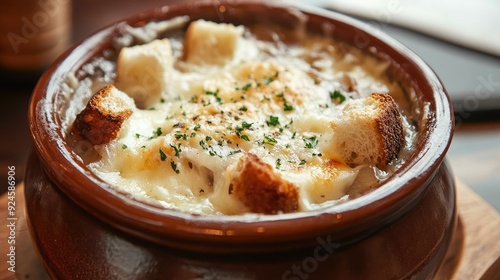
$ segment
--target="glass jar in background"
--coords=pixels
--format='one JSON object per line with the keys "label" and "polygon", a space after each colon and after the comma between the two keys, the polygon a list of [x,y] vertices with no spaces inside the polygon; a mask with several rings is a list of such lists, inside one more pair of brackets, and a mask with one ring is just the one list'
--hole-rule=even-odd
{"label": "glass jar in background", "polygon": [[71,0],[0,0],[0,74],[5,78],[10,80],[21,81],[28,79],[37,79],[44,69],[67,48],[70,43],[71,37]]}

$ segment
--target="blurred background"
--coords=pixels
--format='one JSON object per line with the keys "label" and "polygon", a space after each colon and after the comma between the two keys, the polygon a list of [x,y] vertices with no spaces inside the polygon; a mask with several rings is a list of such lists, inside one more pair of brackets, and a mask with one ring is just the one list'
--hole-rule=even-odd
{"label": "blurred background", "polygon": [[[463,181],[498,210],[500,206],[500,31],[500,2],[493,0],[468,1],[430,0],[413,1],[405,0],[289,0],[298,3],[317,6],[341,12],[355,17],[393,36],[420,55],[435,71],[442,80],[450,95],[456,111],[456,130],[453,142],[448,154],[448,160],[457,178]],[[122,18],[157,7],[184,0],[109,0],[105,1],[89,0],[1,0],[0,5],[0,181],[0,194],[6,191],[8,166],[16,166],[17,181],[22,181],[26,159],[31,149],[27,117],[29,98],[38,78],[46,67],[65,49],[72,43],[96,30]]]}

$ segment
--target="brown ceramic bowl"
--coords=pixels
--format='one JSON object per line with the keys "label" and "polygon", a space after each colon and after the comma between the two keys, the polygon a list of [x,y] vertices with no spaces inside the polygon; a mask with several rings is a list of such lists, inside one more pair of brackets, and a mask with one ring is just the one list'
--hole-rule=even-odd
{"label": "brown ceramic bowl", "polygon": [[[260,271],[278,269],[283,277],[296,275],[286,269],[297,263],[322,275],[330,275],[332,269],[347,277],[367,273],[397,279],[415,275],[427,278],[435,272],[446,251],[456,218],[454,187],[451,174],[443,162],[453,132],[453,118],[449,100],[441,83],[431,69],[414,53],[387,35],[344,15],[315,8],[264,2],[208,2],[204,1],[163,7],[109,26],[78,42],[58,59],[43,75],[33,93],[29,111],[29,118],[35,153],[30,159],[26,179],[27,212],[31,233],[40,256],[51,276],[60,278],[77,273],[104,276],[113,271],[127,275],[125,266],[118,266],[115,258],[127,258],[129,268],[138,267],[137,275],[152,277],[156,272],[165,271],[173,264],[180,265],[176,275],[180,279],[191,278],[196,268],[219,275],[227,272],[261,276]],[[298,14],[307,16],[308,32],[334,37],[361,50],[391,62],[389,73],[403,85],[413,87],[416,93],[409,97],[413,113],[419,123],[419,135],[414,151],[405,163],[377,189],[365,195],[342,204],[308,212],[265,216],[248,221],[238,216],[205,216],[186,214],[175,210],[161,209],[135,200],[116,191],[88,170],[81,160],[66,143],[61,125],[63,108],[68,100],[61,86],[69,74],[77,72],[83,65],[112,47],[112,38],[118,34],[120,25],[124,22],[139,27],[146,22],[188,14],[192,21],[201,18],[213,21],[240,24],[262,23],[293,28],[298,24]],[[314,263],[299,252],[319,253]],[[79,261],[86,265],[71,269]],[[228,273],[227,279],[241,278]],[[317,259],[325,256],[323,251],[328,253],[324,262]],[[97,268],[93,258],[102,263]],[[358,264],[361,270],[350,268]],[[428,113],[423,113],[427,103]],[[341,259],[350,260],[351,265]]]}

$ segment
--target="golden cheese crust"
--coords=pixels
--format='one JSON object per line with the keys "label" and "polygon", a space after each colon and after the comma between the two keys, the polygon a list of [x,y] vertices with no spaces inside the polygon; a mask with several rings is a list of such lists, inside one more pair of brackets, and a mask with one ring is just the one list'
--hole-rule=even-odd
{"label": "golden cheese crust", "polygon": [[298,194],[297,187],[293,184],[283,179],[279,174],[275,173],[270,165],[263,162],[254,154],[249,153],[240,159],[237,169],[232,179],[229,190],[230,195],[234,195],[252,212],[268,214],[275,214],[281,212],[286,213],[298,211]]}
{"label": "golden cheese crust", "polygon": [[116,94],[116,88],[112,85],[107,85],[92,96],[86,106],[77,116],[73,124],[72,133],[77,137],[88,140],[91,144],[96,145],[105,144],[116,138],[119,131],[123,123],[133,112],[130,104],[123,100],[123,97]]}

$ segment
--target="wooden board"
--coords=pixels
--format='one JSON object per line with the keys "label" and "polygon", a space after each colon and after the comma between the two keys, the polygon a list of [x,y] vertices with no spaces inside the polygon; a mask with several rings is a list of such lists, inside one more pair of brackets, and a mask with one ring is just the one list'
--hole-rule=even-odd
{"label": "wooden board", "polygon": [[[457,191],[459,215],[459,221],[455,235],[446,258],[435,279],[476,280],[500,280],[500,214],[462,182],[457,181]],[[0,224],[0,280],[27,279],[43,280],[48,278],[33,249],[26,225],[26,220],[24,216],[24,204],[23,183],[16,187],[15,205],[16,211],[14,216],[10,216],[7,210],[8,198],[7,193],[0,197],[0,221],[5,224]],[[8,243],[10,231],[8,226],[10,222],[15,222],[16,272],[9,271],[8,257],[10,247]]]}

